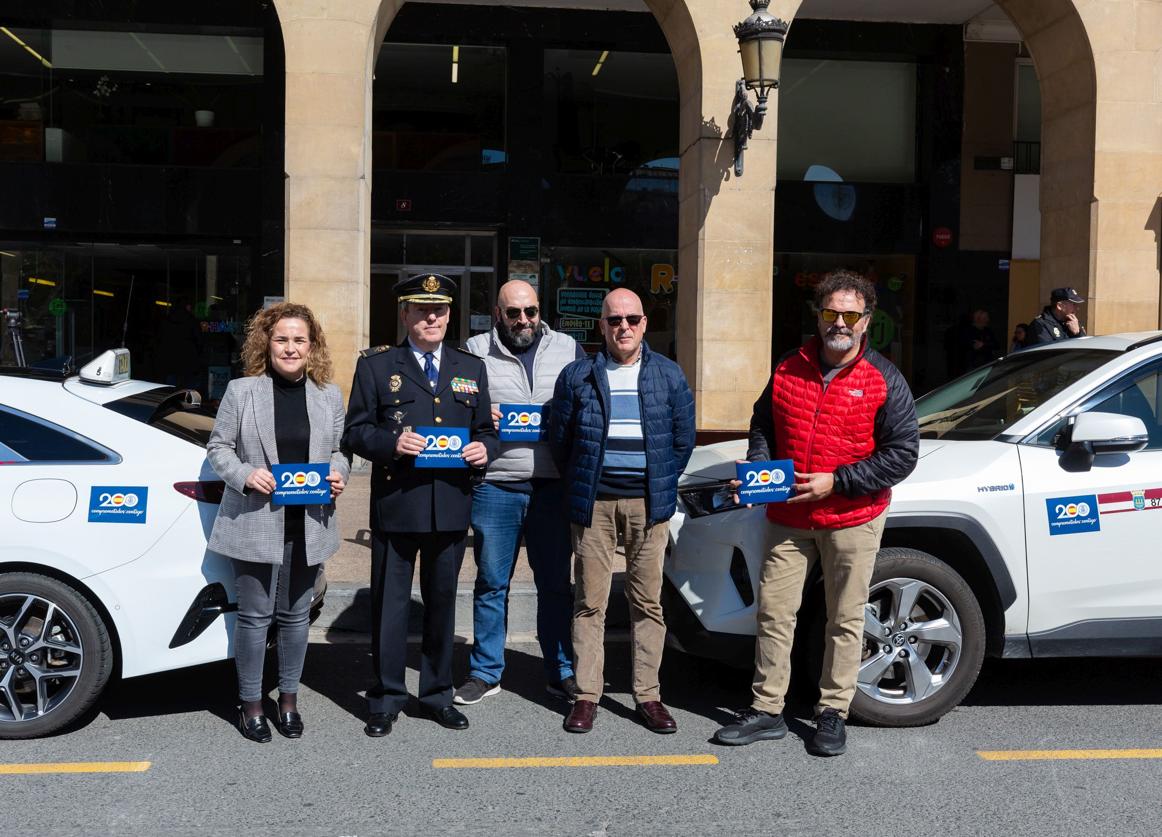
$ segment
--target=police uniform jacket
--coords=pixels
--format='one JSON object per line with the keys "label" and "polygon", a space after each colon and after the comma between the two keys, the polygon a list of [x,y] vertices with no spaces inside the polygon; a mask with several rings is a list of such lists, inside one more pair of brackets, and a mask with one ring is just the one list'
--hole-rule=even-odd
{"label": "police uniform jacket", "polygon": [[395,454],[399,433],[423,426],[468,428],[470,440],[483,442],[490,462],[497,456],[500,442],[492,423],[484,360],[444,343],[436,388],[432,388],[406,339],[400,346],[364,350],[357,362],[345,426],[344,448],[372,462],[370,523],[381,531],[418,533],[464,531],[470,526],[471,486],[482,478],[483,468],[415,468],[415,456]]}

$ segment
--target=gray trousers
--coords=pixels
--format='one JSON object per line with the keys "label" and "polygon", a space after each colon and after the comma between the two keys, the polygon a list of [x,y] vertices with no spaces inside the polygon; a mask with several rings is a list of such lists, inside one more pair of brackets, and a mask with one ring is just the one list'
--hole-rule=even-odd
{"label": "gray trousers", "polygon": [[286,694],[297,694],[307,650],[309,627],[309,613],[318,567],[306,565],[305,542],[299,538],[285,544],[282,565],[270,565],[234,559],[238,610],[234,641],[240,701],[258,701],[263,697],[262,680],[268,633],[273,618],[278,624],[279,691]]}

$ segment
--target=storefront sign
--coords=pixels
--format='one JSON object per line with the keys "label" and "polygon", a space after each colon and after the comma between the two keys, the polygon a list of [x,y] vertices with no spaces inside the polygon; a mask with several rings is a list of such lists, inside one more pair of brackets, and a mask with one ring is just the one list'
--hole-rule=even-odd
{"label": "storefront sign", "polygon": [[531,261],[539,263],[540,259],[540,237],[523,237],[511,236],[509,240],[509,261]]}
{"label": "storefront sign", "polygon": [[677,278],[674,272],[673,266],[669,264],[653,264],[651,268],[650,294],[672,294],[674,291],[674,284]]}
{"label": "storefront sign", "polygon": [[601,265],[588,266],[569,264],[558,264],[554,266],[558,279],[561,283],[570,282],[596,284],[622,284],[625,280],[625,267],[620,265],[611,266],[610,258],[606,257]]}
{"label": "storefront sign", "polygon": [[606,294],[605,289],[563,287],[558,289],[557,300],[557,310],[559,315],[596,319],[601,316],[603,301]]}
{"label": "storefront sign", "polygon": [[952,231],[946,227],[936,227],[932,233],[932,239],[933,243],[936,247],[943,248],[949,246],[952,241]]}
{"label": "storefront sign", "polygon": [[62,298],[54,298],[49,302],[48,309],[51,314],[55,316],[61,316],[65,314],[67,310],[67,303]]}

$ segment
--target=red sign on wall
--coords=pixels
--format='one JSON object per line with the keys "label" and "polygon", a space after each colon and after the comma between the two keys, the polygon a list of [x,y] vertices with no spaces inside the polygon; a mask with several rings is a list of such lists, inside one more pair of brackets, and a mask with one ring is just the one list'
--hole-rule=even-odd
{"label": "red sign on wall", "polygon": [[952,241],[952,231],[946,227],[936,227],[932,233],[932,239],[933,243],[936,247],[943,248],[949,246]]}

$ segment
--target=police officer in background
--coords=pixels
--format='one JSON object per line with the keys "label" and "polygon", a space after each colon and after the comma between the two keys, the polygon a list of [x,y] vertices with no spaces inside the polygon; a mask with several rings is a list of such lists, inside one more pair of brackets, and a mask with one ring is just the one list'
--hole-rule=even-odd
{"label": "police officer in background", "polygon": [[1050,302],[1037,317],[1030,322],[1026,331],[1025,346],[1032,346],[1086,336],[1085,329],[1080,323],[1077,315],[1080,305],[1084,303],[1084,299],[1074,288],[1056,288],[1051,291]]}
{"label": "police officer in background", "polygon": [[[344,434],[345,448],[372,462],[370,525],[372,533],[371,587],[373,610],[372,652],[375,683],[367,692],[370,714],[365,733],[372,737],[386,736],[408,699],[405,675],[410,598],[416,555],[420,558],[420,587],[425,609],[418,700],[436,721],[449,729],[466,729],[469,720],[453,706],[452,660],[456,590],[469,527],[472,487],[498,452],[499,440],[492,422],[484,361],[468,352],[443,344],[456,287],[449,277],[424,273],[396,284],[406,339],[396,347],[382,346],[364,350],[356,364]],[[426,437],[415,431],[417,427],[466,428],[469,440],[460,453],[468,468],[417,468],[416,456],[425,450]]]}

